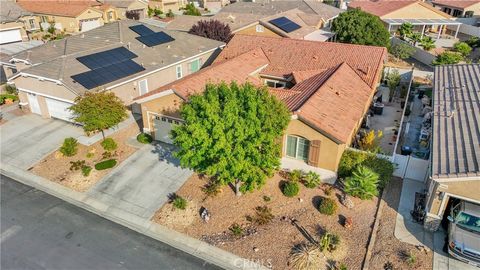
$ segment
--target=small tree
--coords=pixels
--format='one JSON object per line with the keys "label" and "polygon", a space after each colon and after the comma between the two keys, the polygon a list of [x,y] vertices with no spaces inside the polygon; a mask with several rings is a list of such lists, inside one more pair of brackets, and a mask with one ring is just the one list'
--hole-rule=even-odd
{"label": "small tree", "polygon": [[173,143],[180,148],[174,155],[179,158],[181,166],[191,168],[197,172],[216,177],[220,184],[235,184],[235,193],[239,196],[242,192],[250,191],[263,185],[267,177],[272,175],[280,163],[280,154],[281,150],[278,141],[281,137],[290,119],[289,113],[284,104],[273,96],[265,88],[257,88],[250,84],[238,85],[234,82],[229,85],[224,83],[217,85],[208,84],[202,94],[192,95],[189,102],[183,103],[180,110],[184,124],[175,127],[172,132]]}
{"label": "small tree", "polygon": [[387,84],[389,88],[389,99],[392,100],[394,94],[396,89],[400,82],[401,77],[398,70],[396,69],[394,69],[388,74],[387,79]]}
{"label": "small tree", "polygon": [[410,38],[412,41],[414,46],[418,45],[416,44],[418,43],[422,40],[422,36],[421,34],[417,32],[413,32],[410,36]]}
{"label": "small tree", "polygon": [[193,25],[189,32],[191,34],[208,38],[224,42],[228,42],[232,35],[229,25],[221,22],[217,20],[213,20],[205,21],[207,20],[202,20]]}
{"label": "small tree", "polygon": [[338,42],[366,45],[389,47],[390,41],[390,35],[379,18],[379,17],[370,14],[358,9],[353,9],[342,13],[336,18],[334,20],[332,24],[332,31],[336,33]]}
{"label": "small tree", "polygon": [[101,132],[103,139],[105,139],[104,130],[116,126],[121,122],[127,118],[127,114],[124,103],[112,92],[87,92],[86,94],[75,99],[75,104],[69,108],[74,114],[74,121],[82,124],[84,130],[88,135],[92,132]]}
{"label": "small tree", "polygon": [[345,192],[350,195],[359,198],[363,200],[372,198],[378,195],[378,187],[377,189],[379,178],[378,174],[374,172],[370,169],[364,166],[360,166],[354,171],[352,176],[347,178],[345,182]]}
{"label": "small tree", "polygon": [[470,53],[472,50],[472,48],[465,42],[458,42],[454,44],[454,51],[458,52],[459,53],[464,57],[467,57]]}
{"label": "small tree", "polygon": [[197,9],[193,3],[190,3],[185,6],[183,14],[185,15],[196,16],[201,16],[201,14],[199,10]]}
{"label": "small tree", "polygon": [[376,134],[374,130],[370,130],[369,132],[364,135],[360,141],[360,146],[362,150],[373,152],[378,152],[379,148],[379,141],[383,136],[383,132],[379,129]]}
{"label": "small tree", "polygon": [[436,47],[435,44],[435,42],[431,37],[427,36],[420,41],[420,45],[425,51],[429,51]]}
{"label": "small tree", "polygon": [[461,61],[463,60],[463,56],[459,53],[455,52],[446,51],[436,57],[436,59],[431,63],[434,65],[440,65],[457,64]]}
{"label": "small tree", "polygon": [[415,48],[414,48],[407,44],[401,43],[400,43],[392,46],[390,49],[391,54],[398,60],[401,59],[406,59],[412,56],[415,52]]}
{"label": "small tree", "polygon": [[408,23],[403,23],[398,29],[398,31],[403,40],[404,39],[408,37],[412,34],[413,30],[413,26],[412,24],[407,22]]}

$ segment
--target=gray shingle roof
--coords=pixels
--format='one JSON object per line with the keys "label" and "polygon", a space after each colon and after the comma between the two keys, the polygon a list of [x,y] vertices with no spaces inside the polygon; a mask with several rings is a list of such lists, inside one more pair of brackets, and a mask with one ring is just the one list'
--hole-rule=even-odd
{"label": "gray shingle roof", "polygon": [[70,77],[90,70],[76,59],[78,57],[104,51],[122,46],[126,47],[138,56],[132,60],[143,66],[146,70],[104,85],[106,87],[113,85],[159,68],[173,64],[182,60],[219,47],[225,43],[177,31],[171,31],[149,25],[145,25],[156,32],[163,31],[175,39],[174,41],[152,47],[146,47],[135,38],[139,36],[128,27],[140,23],[128,20],[124,20],[108,24],[84,33],[48,43],[42,46],[14,55],[14,59],[28,60],[33,66],[20,72],[62,81],[73,90],[80,94],[87,90]]}
{"label": "gray shingle roof", "polygon": [[435,79],[433,101],[434,108],[433,125],[432,168],[432,178],[453,178],[476,177],[480,176],[480,64],[463,64],[461,65],[451,65],[439,66],[435,68]]}

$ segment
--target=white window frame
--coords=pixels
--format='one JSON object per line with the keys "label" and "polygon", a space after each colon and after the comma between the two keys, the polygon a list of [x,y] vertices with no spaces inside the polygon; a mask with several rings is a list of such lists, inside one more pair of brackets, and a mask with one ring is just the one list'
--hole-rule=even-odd
{"label": "white window frame", "polygon": [[265,85],[269,86],[268,85],[269,81],[270,83],[274,83],[274,88],[284,88],[286,87],[286,83],[282,81],[273,80],[267,79],[265,79]]}
{"label": "white window frame", "polygon": [[260,33],[264,32],[264,27],[265,26],[258,24],[256,26],[256,32]]}
{"label": "white window frame", "polygon": [[[138,88],[139,94],[140,96],[145,94],[149,92],[148,84],[148,80],[146,79],[138,81]],[[145,86],[146,90],[145,93],[142,93],[141,87],[141,83],[144,82],[145,82]]]}
{"label": "white window frame", "polygon": [[36,28],[35,19],[32,18],[28,20],[30,28],[31,29],[35,29]]}
{"label": "white window frame", "polygon": [[[299,136],[295,135],[287,134],[285,142],[285,156],[298,160],[301,160],[307,162],[310,150],[310,145],[311,141],[306,138]],[[308,142],[308,148],[307,155],[305,160],[303,158],[299,158],[299,138]],[[288,137],[292,137],[296,138],[296,144],[295,153],[295,157],[289,156],[288,153]]]}
{"label": "white window frame", "polygon": [[182,65],[177,65],[176,68],[176,79],[179,79],[183,77],[183,74]]}

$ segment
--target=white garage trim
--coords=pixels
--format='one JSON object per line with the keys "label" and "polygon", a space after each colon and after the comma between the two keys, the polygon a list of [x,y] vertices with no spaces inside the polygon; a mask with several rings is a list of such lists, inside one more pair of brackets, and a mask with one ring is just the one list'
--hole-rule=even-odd
{"label": "white garage trim", "polygon": [[9,30],[6,30],[0,31],[0,44],[3,44],[17,42],[22,41],[22,37],[21,30],[19,29],[13,29]]}
{"label": "white garage trim", "polygon": [[96,28],[101,26],[100,20],[98,19],[90,19],[88,20],[80,20],[81,26],[81,32],[85,32]]}
{"label": "white garage trim", "polygon": [[71,122],[73,121],[73,117],[72,113],[68,108],[73,105],[73,103],[69,103],[50,98],[45,98],[46,103],[48,111],[50,117],[59,119]]}

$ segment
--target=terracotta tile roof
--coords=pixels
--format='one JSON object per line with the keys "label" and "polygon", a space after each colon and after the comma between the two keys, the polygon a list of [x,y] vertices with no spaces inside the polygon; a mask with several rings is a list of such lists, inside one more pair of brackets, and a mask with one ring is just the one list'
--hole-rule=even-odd
{"label": "terracotta tile roof", "polygon": [[470,1],[456,0],[436,0],[438,1],[434,1],[431,3],[435,4],[447,6],[460,8],[462,9],[467,8],[475,4],[479,3],[479,1],[477,0]]}
{"label": "terracotta tile roof", "polygon": [[360,0],[349,2],[348,7],[351,8],[359,8],[364,11],[369,13],[380,17],[412,4],[416,3],[417,1],[408,0],[406,1],[396,1],[382,0],[378,1]]}
{"label": "terracotta tile roof", "polygon": [[326,70],[324,69],[315,69],[311,70],[295,71],[292,72],[292,74],[293,78],[296,84],[297,84],[315,75],[324,71]]}
{"label": "terracotta tile roof", "polygon": [[75,17],[79,15],[89,8],[93,6],[97,6],[98,2],[94,1],[85,0],[71,1],[49,1],[41,0],[37,1],[27,0],[22,0],[17,2],[22,8],[30,12],[40,14],[56,15],[60,16],[71,17]]}
{"label": "terracotta tile roof", "polygon": [[255,85],[261,85],[261,81],[257,78],[250,75],[264,67],[268,64],[268,60],[260,48],[243,54],[233,59],[207,67],[195,73],[191,74],[171,83],[161,87],[142,96],[135,98],[137,100],[168,90],[173,90],[184,99],[187,99],[189,95],[203,91],[207,83],[215,83],[236,81],[242,83],[248,81]]}
{"label": "terracotta tile roof", "polygon": [[383,61],[386,59],[387,52],[386,48],[380,47],[356,45],[340,43],[310,41],[285,38],[276,38],[255,36],[251,36],[236,34],[216,59],[215,63],[221,62],[257,48],[261,48],[271,62],[266,69],[262,70],[262,74],[270,74],[276,76],[290,77],[293,71],[303,71],[315,69],[326,69],[334,67],[344,62],[348,63],[355,71],[369,86],[374,87],[381,71]]}

